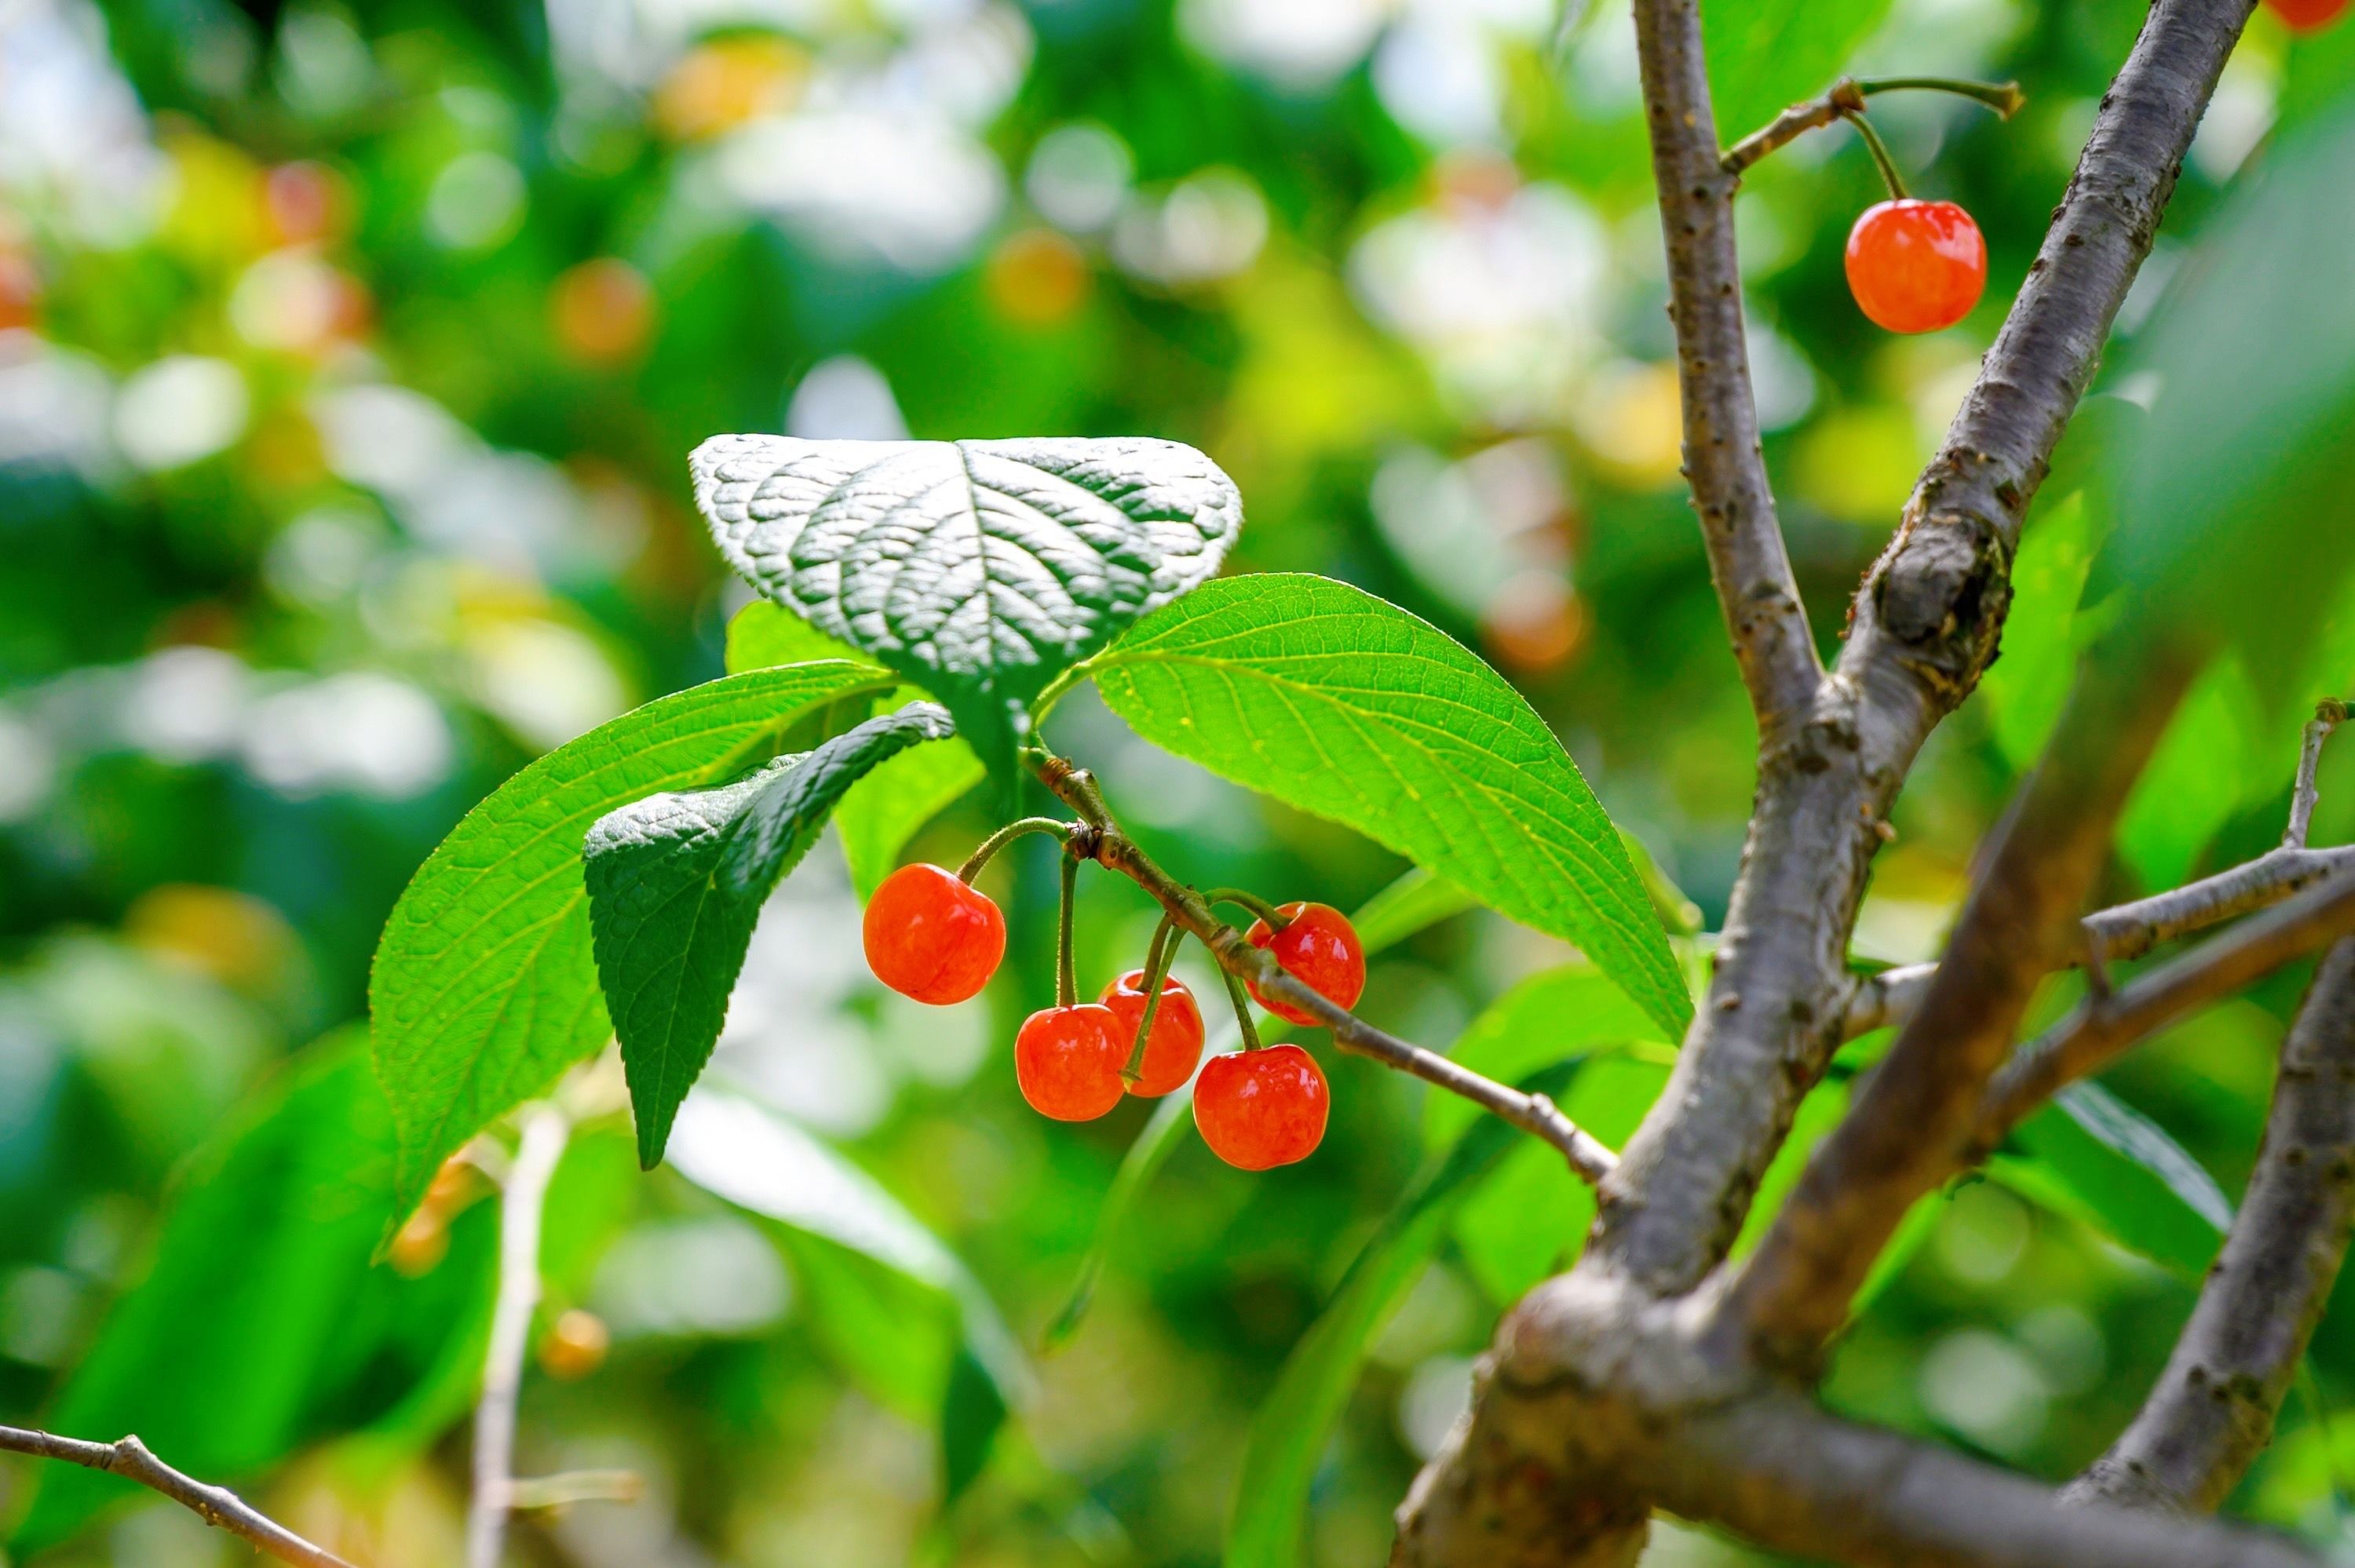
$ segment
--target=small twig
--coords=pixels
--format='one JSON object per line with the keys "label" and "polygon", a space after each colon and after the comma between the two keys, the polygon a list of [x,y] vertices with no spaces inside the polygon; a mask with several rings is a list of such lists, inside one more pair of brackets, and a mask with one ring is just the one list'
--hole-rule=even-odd
{"label": "small twig", "polygon": [[614,1469],[565,1472],[545,1477],[514,1479],[507,1485],[507,1506],[511,1511],[538,1511],[560,1509],[582,1502],[634,1502],[645,1496],[644,1479],[633,1471]]}
{"label": "small twig", "polygon": [[1990,1084],[1975,1141],[1975,1154],[1992,1148],[2012,1126],[2062,1086],[2101,1069],[2118,1054],[2177,1016],[2239,991],[2261,977],[2355,930],[2355,879],[2334,879],[2139,977],[2105,1001],[2091,1001],[2011,1059]]}
{"label": "small twig", "polygon": [[294,1534],[250,1507],[228,1489],[204,1484],[164,1463],[134,1435],[108,1445],[30,1430],[0,1425],[0,1450],[70,1463],[134,1481],[190,1510],[208,1524],[236,1535],[274,1559],[306,1568],[355,1568],[348,1561]]}
{"label": "small twig", "polygon": [[1789,105],[1764,127],[1736,143],[1723,154],[1720,164],[1726,172],[1737,175],[1808,131],[1827,126],[1846,115],[1862,113],[1865,97],[1881,92],[1913,90],[1938,90],[1973,99],[2007,119],[2026,102],[2017,82],[1996,83],[1937,77],[1893,77],[1859,79],[1842,77],[1818,97]]}
{"label": "small twig", "polygon": [[1616,1166],[1616,1155],[1577,1127],[1545,1097],[1522,1093],[1372,1026],[1285,972],[1265,950],[1252,947],[1239,932],[1218,918],[1205,896],[1167,874],[1120,829],[1092,775],[1060,757],[1032,747],[1023,757],[1043,783],[1092,831],[1084,847],[1098,863],[1129,877],[1156,899],[1179,927],[1203,943],[1234,992],[1248,1049],[1253,1035],[1239,982],[1247,980],[1260,993],[1306,1012],[1333,1031],[1336,1045],[1415,1076],[1465,1098],[1558,1149],[1582,1180],[1598,1182]]}
{"label": "small twig", "polygon": [[2304,726],[2301,754],[2295,782],[2289,816],[2283,841],[2284,849],[2298,850],[2307,846],[2312,814],[2319,799],[2316,778],[2322,748],[2332,731],[2349,717],[2348,705],[2338,699],[2328,699],[2317,705],[2315,717]]}
{"label": "small twig", "polygon": [[473,1463],[474,1483],[466,1530],[468,1568],[497,1568],[516,1484],[511,1475],[518,1396],[531,1322],[540,1297],[540,1235],[546,1194],[570,1135],[569,1120],[555,1106],[540,1101],[524,1109],[517,1149],[502,1194],[499,1277],[481,1396],[476,1409]]}
{"label": "small twig", "polygon": [[1047,817],[1030,817],[1018,820],[1001,828],[983,841],[961,866],[957,874],[961,881],[970,884],[998,852],[1018,838],[1030,833],[1050,832],[1068,838],[1072,824]]}

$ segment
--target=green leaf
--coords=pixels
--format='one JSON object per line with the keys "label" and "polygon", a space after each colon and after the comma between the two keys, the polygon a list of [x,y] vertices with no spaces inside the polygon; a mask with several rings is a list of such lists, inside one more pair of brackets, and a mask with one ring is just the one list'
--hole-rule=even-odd
{"label": "green leaf", "polygon": [[1051,681],[1145,614],[1209,579],[1241,526],[1241,502],[1231,481],[1200,452],[1178,443],[1140,438],[864,442],[735,434],[707,440],[690,458],[698,501],[723,556],[766,596],[922,685],[948,705],[974,747],[1001,778],[1012,776],[1015,742],[1031,727],[1030,704]]}
{"label": "green leaf", "polygon": [[[1444,1154],[1433,1160],[1358,1255],[1323,1312],[1294,1349],[1253,1417],[1241,1462],[1223,1561],[1226,1568],[1291,1568],[1297,1563],[1310,1485],[1329,1434],[1355,1383],[1369,1341],[1395,1309],[1434,1251],[1458,1202],[1527,1136],[1497,1118],[1482,1118],[1467,1128]],[[1561,1095],[1582,1071],[1575,1059],[1541,1072],[1519,1085],[1528,1092]]]}
{"label": "green leaf", "polygon": [[1685,982],[1620,835],[1555,737],[1519,694],[1475,655],[1422,620],[1350,586],[1308,575],[1272,574],[1220,580],[1152,615],[1088,664],[1105,703],[1144,737],[1225,778],[1354,829],[1536,929],[1572,941],[1673,1037],[1680,1037],[1692,1011]]}
{"label": "green leaf", "polygon": [[2355,558],[2355,530],[2319,523],[2340,513],[2355,477],[2355,444],[2345,438],[2355,413],[2355,291],[2316,285],[2340,273],[2355,242],[2355,107],[2348,107],[2273,146],[2212,218],[2136,345],[2130,368],[2149,375],[2158,388],[2140,440],[2122,443],[2112,462],[2118,521],[2096,570],[2096,583],[2126,590],[2125,625],[2134,635],[2232,639],[2247,650],[2251,674],[2268,691],[2301,673],[2297,656]]}
{"label": "green leaf", "polygon": [[729,674],[783,665],[836,659],[858,662],[869,662],[868,657],[849,644],[825,632],[800,617],[767,600],[757,599],[746,605],[730,619],[726,631],[724,666]]}
{"label": "green leaf", "polygon": [[1721,141],[1728,145],[1759,128],[1790,102],[1823,92],[1849,66],[1851,55],[1889,14],[1891,0],[1708,0],[1702,8],[1704,46]]}
{"label": "green leaf", "polygon": [[[1067,1341],[1082,1323],[1114,1241],[1135,1234],[1135,1209],[1151,1181],[1183,1141],[1191,1126],[1192,1081],[1161,1099],[1121,1161],[1102,1206],[1092,1241],[1069,1296],[1041,1339],[1050,1350]],[[1350,918],[1369,958],[1470,906],[1467,895],[1418,868],[1412,868],[1355,911]],[[1240,1048],[1240,1035],[1231,1025],[1213,1041],[1206,1056]],[[1271,1015],[1259,1027],[1264,1040],[1280,1039],[1291,1026]]]}
{"label": "green leaf", "polygon": [[853,786],[836,810],[834,820],[857,895],[864,902],[893,869],[909,841],[929,821],[980,783],[986,772],[979,758],[961,736],[916,745],[890,758]]}
{"label": "green leaf", "polygon": [[[1671,1049],[1659,1026],[1592,964],[1576,962],[1540,971],[1509,988],[1472,1020],[1446,1053],[1451,1059],[1498,1081],[1510,1082],[1579,1050],[1601,1046],[1650,1045],[1666,1061]],[[1423,1140],[1427,1150],[1448,1146],[1480,1113],[1471,1103],[1451,1094],[1432,1094],[1424,1101]]]}
{"label": "green leaf", "polygon": [[[464,1397],[470,1398],[489,1309],[495,1236],[487,1205],[459,1218],[440,1266],[412,1281],[369,1263],[393,1207],[394,1139],[389,1110],[369,1068],[365,1033],[356,1027],[331,1035],[302,1053],[200,1151],[170,1196],[147,1270],[117,1301],[46,1417],[60,1432],[109,1439],[135,1431],[178,1467],[213,1482],[255,1478],[304,1445],[338,1432],[383,1427],[410,1453],[430,1442],[454,1412],[441,1371],[463,1357]],[[34,1553],[73,1534],[97,1511],[139,1489],[109,1475],[48,1466],[12,1546]],[[421,1387],[441,1387],[430,1424],[406,1395]]]}
{"label": "green leaf", "polygon": [[659,1162],[673,1118],[717,1042],[762,906],[777,884],[809,850],[845,792],[879,764],[921,741],[946,739],[954,731],[946,711],[932,704],[920,704],[868,720],[803,754],[778,758],[744,779],[715,788],[655,794],[605,815],[589,831],[582,853],[596,968],[630,1086],[641,1164],[648,1170]]}
{"label": "green leaf", "polygon": [[2232,1205],[2209,1173],[2164,1130],[2096,1084],[2073,1084],[2021,1124],[1988,1163],[1989,1175],[2038,1203],[2090,1225],[2129,1249],[2193,1277],[2209,1267],[2232,1219]]}
{"label": "green leaf", "polygon": [[[2187,691],[2126,803],[2117,828],[2117,851],[2147,890],[2172,888],[2188,880],[2200,854],[2255,788],[2267,793],[2278,787],[2282,772],[2269,768],[2261,781],[2251,779],[2251,763],[2259,753],[2264,705],[2239,655],[2229,652],[2213,661]],[[2284,761],[2275,747],[2266,761]]]}
{"label": "green leaf", "polygon": [[399,1131],[398,1209],[412,1209],[441,1162],[491,1120],[549,1087],[567,1066],[600,1048],[611,1033],[596,982],[580,853],[588,828],[609,810],[654,792],[716,784],[784,750],[796,722],[826,705],[889,689],[890,679],[874,667],[832,661],[733,675],[653,703],[606,724],[532,763],[468,814],[417,872],[389,917],[369,980],[375,1059]]}
{"label": "green leaf", "polygon": [[837,1152],[757,1102],[723,1086],[706,1084],[679,1107],[668,1161],[685,1179],[732,1204],[865,1256],[941,1297],[957,1310],[966,1351],[989,1374],[1008,1407],[1019,1407],[1028,1398],[1032,1375],[1015,1340],[982,1285],[951,1250],[871,1177]]}
{"label": "green leaf", "polygon": [[2078,608],[2100,536],[2100,512],[2081,490],[2043,513],[2025,533],[2013,567],[2011,604],[2002,625],[1999,656],[1979,683],[1998,747],[2015,772],[2024,773],[2041,752],[2066,701],[2081,646]]}

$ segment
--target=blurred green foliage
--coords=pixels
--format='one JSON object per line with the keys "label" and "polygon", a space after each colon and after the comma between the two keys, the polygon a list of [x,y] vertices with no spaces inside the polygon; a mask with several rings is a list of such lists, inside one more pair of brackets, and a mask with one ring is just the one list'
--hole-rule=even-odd
{"label": "blurred green foliage", "polygon": [[[261,3],[33,0],[0,14],[0,1420],[131,1427],[378,1568],[454,1561],[466,1374],[491,1215],[461,1181],[432,1227],[368,1265],[381,1221],[294,1207],[321,1128],[381,1128],[353,1071],[371,949],[403,885],[462,814],[524,765],[638,703],[721,674],[731,584],[688,508],[685,452],[721,430],[855,436],[1162,435],[1199,445],[1238,480],[1249,516],[1233,567],[1323,572],[1413,609],[1512,674],[1618,821],[1713,924],[1737,865],[1753,737],[1677,470],[1674,376],[1627,15],[1543,0],[869,0]],[[1065,1128],[1020,1107],[1003,1042],[1050,982],[1051,861],[1033,842],[989,873],[1016,932],[1004,978],[966,1009],[920,1014],[867,981],[838,857],[815,853],[767,906],[712,1069],[779,1131],[736,1176],[634,1175],[623,1128],[583,1135],[551,1203],[547,1314],[595,1312],[613,1353],[577,1382],[536,1370],[524,1395],[524,1467],[634,1467],[649,1496],[527,1522],[520,1562],[1202,1564],[1220,1560],[1246,1460],[1305,1389],[1284,1465],[1307,1486],[1297,1553],[1281,1508],[1243,1561],[1369,1562],[1500,1308],[1578,1244],[1584,1202],[1540,1150],[1487,1150],[1393,1075],[1335,1061],[1333,1130],[1312,1162],[1247,1178],[1178,1139],[1108,1238],[1092,1310],[1054,1352],[1008,1356],[987,1325],[1035,1345],[1069,1296],[1145,1106]],[[2007,123],[1962,101],[1889,94],[1872,110],[1920,194],[1965,201],[1990,243],[1987,301],[1948,334],[1891,340],[1848,302],[1840,245],[1878,182],[1846,130],[1808,136],[1750,173],[1739,207],[1762,416],[1797,568],[1826,647],[2038,245],[2098,97],[2142,18],[2129,0],[1706,4],[1727,137],[1840,69],[2017,77],[2030,106]],[[2188,1305],[2194,1237],[2082,1118],[2051,1128],[2042,1187],[1995,1172],[1925,1204],[1833,1369],[1841,1406],[2058,1477],[2102,1447],[2148,1383]],[[1979,838],[2055,718],[2072,660],[2124,609],[2076,604],[2127,486],[2067,452],[2029,528],[2006,654],[1908,786],[1858,935],[1864,959],[1932,955]],[[2284,647],[2255,638],[2202,678],[2128,816],[2110,890],[2121,896],[2261,852],[2279,835],[2302,701],[2355,685],[2355,616]],[[2151,400],[2147,374],[2269,339],[2165,340],[2169,281],[2235,182],[2330,128],[2355,78],[2355,26],[2295,42],[2262,11],[2227,71],[2100,387],[2112,411]],[[1354,906],[1394,879],[1396,857],[1148,748],[1083,692],[1050,725],[1178,875]],[[1557,942],[1459,911],[1377,962],[1365,1008],[1401,1034],[1445,1044],[1499,997],[1602,1047],[1563,1094],[1615,1142],[1658,1089],[1663,1065]],[[2105,1080],[2232,1194],[2251,1160],[2294,972],[2171,1031]],[[2342,1304],[2240,1507],[2338,1542],[2355,1328]],[[2344,488],[2281,492],[2223,429],[2199,427],[2200,482],[2138,514],[2192,533],[2213,503],[2344,532]],[[111,1511],[41,1561],[172,1568],[229,1560],[192,1518],[149,1505]],[[1133,889],[1091,877],[1079,938],[1083,982],[1137,961],[1152,920]],[[2282,450],[2348,450],[2347,406],[2283,387]],[[294,1255],[305,1293],[243,1303],[220,1254]],[[44,1544],[84,1503],[16,1467],[6,1505]],[[1317,1367],[1319,1313],[1374,1297],[1355,1373]],[[2219,632],[2278,620],[2273,577],[2210,581]],[[968,797],[905,849],[954,863],[991,823]],[[2318,839],[2355,832],[2355,760],[2327,758]],[[1548,1065],[1505,1013],[1472,1042],[1514,1075]],[[1410,1190],[1492,1159],[1448,1203],[1386,1221]],[[1665,1527],[1664,1561],[1737,1560],[1737,1548]],[[2346,289],[2291,275],[2249,291],[2289,307]],[[898,849],[880,812],[858,831],[862,879]],[[2158,1239],[2105,1235],[2116,1207],[2160,1218]],[[954,772],[897,781],[911,799],[954,799]],[[802,1173],[766,1207],[744,1174]]]}

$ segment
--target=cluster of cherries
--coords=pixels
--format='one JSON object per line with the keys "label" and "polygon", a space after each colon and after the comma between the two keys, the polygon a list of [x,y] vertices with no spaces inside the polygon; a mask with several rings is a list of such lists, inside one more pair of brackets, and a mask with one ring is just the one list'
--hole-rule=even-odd
{"label": "cluster of cherries", "polygon": [[[1167,972],[1166,938],[1174,948],[1175,933],[1166,925],[1146,969],[1133,969],[1115,978],[1092,1004],[1070,996],[1028,1016],[1017,1033],[1014,1054],[1018,1086],[1031,1107],[1059,1121],[1088,1121],[1110,1112],[1126,1094],[1147,1098],[1168,1095],[1194,1077],[1205,1040],[1204,1016],[1187,985]],[[1006,926],[999,907],[959,874],[933,864],[911,864],[890,874],[868,903],[863,920],[864,950],[874,975],[893,990],[925,1004],[951,1005],[976,996],[996,971],[1006,949]],[[1260,1171],[1299,1161],[1320,1143],[1329,1114],[1327,1083],[1313,1057],[1295,1044],[1259,1044],[1247,1026],[1245,1048],[1201,1064],[1192,1106],[1197,1127],[1213,1153],[1240,1169]],[[1363,948],[1346,916],[1323,903],[1290,903],[1254,921],[1245,939],[1273,955],[1284,972],[1341,1008],[1354,1007],[1363,991],[1366,970]],[[1247,982],[1252,997],[1277,1017],[1309,1027],[1321,1021]]]}

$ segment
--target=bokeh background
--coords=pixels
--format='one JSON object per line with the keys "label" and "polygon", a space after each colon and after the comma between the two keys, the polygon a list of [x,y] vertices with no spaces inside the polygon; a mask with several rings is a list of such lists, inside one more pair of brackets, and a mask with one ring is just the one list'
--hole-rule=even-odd
{"label": "bokeh background", "polygon": [[[1249,518],[1232,568],[1325,571],[1396,599],[1482,651],[1530,694],[1612,810],[1713,924],[1737,866],[1753,736],[1680,483],[1671,347],[1626,6],[1528,0],[8,0],[0,5],[0,1421],[133,1416],[149,1440],[380,1568],[453,1563],[494,1205],[453,1196],[448,1228],[368,1268],[373,1220],[214,1207],[193,1264],[157,1237],[239,1147],[261,1192],[345,1147],[240,1138],[291,1102],[344,1128],[374,938],[409,874],[464,810],[530,758],[645,700],[719,673],[725,623],[749,592],[727,577],[687,503],[685,452],[725,429],[864,438],[1146,433],[1199,444],[1240,482]],[[1219,1562],[1250,1425],[1280,1367],[1424,1155],[1417,1086],[1339,1060],[1332,1135],[1306,1165],[1246,1177],[1188,1140],[1112,1245],[1092,1312],[1064,1347],[1039,1354],[1146,1107],[1068,1128],[1023,1109],[1006,1057],[1013,1023],[1048,991],[1052,885],[1042,860],[1008,857],[1016,959],[984,1001],[945,1012],[900,1004],[865,975],[847,874],[816,853],[765,914],[718,1065],[947,1244],[1031,1354],[1038,1389],[966,1484],[956,1314],[853,1249],[732,1208],[667,1171],[637,1176],[618,1123],[577,1140],[551,1209],[548,1312],[594,1315],[543,1334],[522,1409],[525,1468],[629,1467],[648,1493],[523,1524],[516,1562],[604,1565],[1201,1564]],[[2019,281],[2141,7],[2128,0],[1710,0],[1728,138],[1844,69],[2018,78],[2030,106],[2008,124],[1956,98],[1876,98],[1873,111],[1919,193],[1965,201],[1990,242],[1988,298],[1951,332],[1891,339],[1849,302],[1840,244],[1879,183],[1846,129],[1810,135],[1752,173],[1739,206],[1760,408],[1796,563],[1827,646]],[[2055,1477],[2097,1453],[2148,1384],[2190,1299],[2190,1275],[2053,1192],[1997,1176],[1945,1194],[1843,1349],[1829,1390],[1838,1405]],[[1391,1506],[1464,1400],[1468,1366],[1502,1307],[1575,1248],[1582,1201],[1531,1149],[1476,1192],[1373,1346],[1315,1476],[1304,1563],[1378,1562]],[[2088,531],[2064,499],[2031,534],[2016,632],[1986,690],[1940,732],[1896,812],[1858,937],[1870,959],[1932,957],[1980,837],[2051,721],[2064,682]],[[1190,878],[1354,906],[1401,869],[1378,849],[1155,754],[1082,695],[1054,720],[1156,852]],[[2112,891],[2161,887],[2275,840],[2298,742],[2230,656],[2204,674],[2126,817]],[[2355,84],[2355,26],[2297,41],[2262,9],[2227,71],[2121,333],[2140,328],[2227,185]],[[2107,1080],[2232,1194],[2250,1165],[2295,972],[2175,1030]],[[2355,1312],[2337,1311],[2239,1509],[2337,1542],[2355,1424]],[[1404,1034],[1443,1044],[1511,983],[1569,955],[1489,916],[1465,915],[1379,960],[1366,1008]],[[189,1568],[245,1559],[172,1506],[91,1497],[17,1538],[37,1563]],[[1132,887],[1091,880],[1080,948],[1084,985],[1140,959],[1151,918]],[[2355,831],[2355,762],[2326,767],[2318,842]],[[971,800],[922,834],[916,853],[953,862],[989,825]],[[1651,1562],[1747,1561],[1738,1547],[1668,1524]],[[2355,680],[2336,630],[2288,684],[2323,692]],[[162,1303],[123,1294],[165,1264],[193,1269]],[[11,1519],[38,1478],[21,1465],[0,1479]],[[1659,1077],[1623,1074],[1628,1124]]]}

